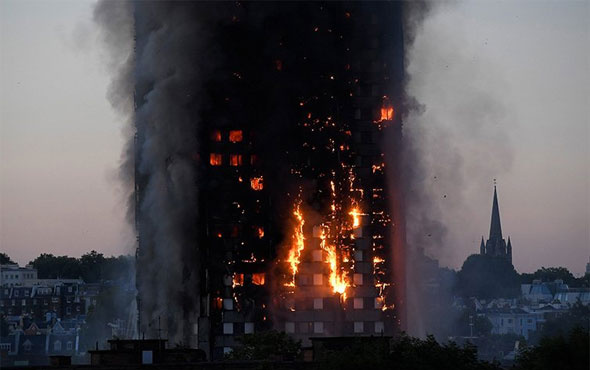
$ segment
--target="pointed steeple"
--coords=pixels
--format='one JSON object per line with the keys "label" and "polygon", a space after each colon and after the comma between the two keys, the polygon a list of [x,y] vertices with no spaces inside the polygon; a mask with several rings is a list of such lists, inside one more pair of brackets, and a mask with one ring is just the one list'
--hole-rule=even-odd
{"label": "pointed steeple", "polygon": [[498,202],[497,195],[496,186],[494,186],[494,193],[492,210],[491,221],[489,240],[502,240],[502,234],[500,218]]}
{"label": "pointed steeple", "polygon": [[485,254],[485,248],[484,239],[482,235],[482,237],[480,247],[480,254]]}

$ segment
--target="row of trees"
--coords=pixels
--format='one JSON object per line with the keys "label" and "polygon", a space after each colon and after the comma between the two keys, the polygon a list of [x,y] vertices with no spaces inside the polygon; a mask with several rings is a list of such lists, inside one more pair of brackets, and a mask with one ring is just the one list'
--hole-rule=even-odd
{"label": "row of trees", "polygon": [[[43,253],[33,260],[28,263],[38,271],[38,277],[44,279],[51,279],[60,278],[73,279],[80,278],[88,283],[93,283],[110,280],[111,281],[126,281],[132,278],[134,269],[134,257],[124,255],[116,257],[112,256],[106,258],[103,254],[93,250],[83,255],[79,258],[64,256],[56,256],[52,254]],[[11,263],[15,263],[4,253],[0,253],[0,263],[4,264]]]}
{"label": "row of trees", "polygon": [[[479,359],[477,347],[470,343],[460,346],[453,342],[440,344],[432,335],[423,340],[405,335],[394,338],[390,351],[384,351],[361,340],[353,342],[344,348],[331,352],[318,364],[317,369],[333,369],[346,370],[350,369],[441,370],[500,370],[504,368],[496,361],[483,361]],[[577,326],[562,335],[543,338],[537,346],[524,347],[517,355],[516,360],[512,366],[511,370],[552,370],[556,369],[585,370],[589,368],[590,349],[589,331]],[[301,342],[295,342],[286,333],[270,332],[245,335],[241,338],[242,346],[229,354],[227,359],[237,361],[262,361],[260,369],[273,369],[276,360],[296,360],[302,357]]]}

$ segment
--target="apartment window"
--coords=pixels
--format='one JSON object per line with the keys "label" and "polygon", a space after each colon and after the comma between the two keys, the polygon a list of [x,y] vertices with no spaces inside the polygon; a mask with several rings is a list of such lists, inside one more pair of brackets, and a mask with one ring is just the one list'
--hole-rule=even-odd
{"label": "apartment window", "polygon": [[323,275],[321,274],[313,274],[313,285],[322,285],[323,283]]}
{"label": "apartment window", "polygon": [[230,130],[229,135],[229,141],[233,143],[241,142],[243,139],[243,135],[242,130]]}
{"label": "apartment window", "polygon": [[374,308],[377,309],[382,309],[383,305],[383,298],[379,297],[376,297],[374,300]]}
{"label": "apartment window", "polygon": [[294,333],[295,331],[295,323],[293,322],[285,322],[285,332],[288,333]]}
{"label": "apartment window", "polygon": [[263,190],[263,177],[261,176],[259,177],[253,177],[250,181],[251,188],[256,191],[260,191]]}
{"label": "apartment window", "polygon": [[353,303],[353,308],[356,309],[363,309],[363,298],[354,298]]}
{"label": "apartment window", "polygon": [[319,262],[323,261],[323,253],[321,249],[317,249],[312,251],[312,260],[315,262]]}
{"label": "apartment window", "polygon": [[253,334],[254,332],[254,323],[252,322],[246,322],[244,326],[244,333],[247,334]]}
{"label": "apartment window", "polygon": [[364,322],[354,322],[354,333],[363,333],[364,331]]}
{"label": "apartment window", "polygon": [[67,307],[66,308],[66,313],[67,315],[71,315],[71,307],[69,306]]}
{"label": "apartment window", "polygon": [[26,301],[24,298],[22,301],[22,306],[26,306]]}
{"label": "apartment window", "polygon": [[233,305],[234,301],[233,300],[229,298],[225,298],[224,300],[223,298],[223,309],[228,310],[233,310]]}
{"label": "apartment window", "polygon": [[61,342],[58,340],[54,342],[54,351],[61,351]]}
{"label": "apartment window", "polygon": [[223,323],[223,334],[233,334],[234,330],[233,329],[233,323]]}
{"label": "apartment window", "polygon": [[363,251],[361,250],[356,250],[355,252],[354,250],[354,255],[353,257],[355,261],[359,262],[363,261]]}
{"label": "apartment window", "polygon": [[242,164],[242,155],[240,154],[231,154],[230,157],[230,166],[241,166]]}
{"label": "apartment window", "polygon": [[71,351],[73,348],[73,343],[70,341],[68,341],[66,347],[68,351]]}
{"label": "apartment window", "polygon": [[313,332],[317,334],[320,334],[324,332],[324,323],[322,322],[314,322],[313,325]]}
{"label": "apartment window", "polygon": [[30,352],[32,348],[32,343],[28,340],[27,340],[23,343],[23,347],[25,351]]}
{"label": "apartment window", "polygon": [[14,291],[14,296],[17,297],[19,296],[19,291],[17,290]]}
{"label": "apartment window", "polygon": [[258,155],[254,154],[253,154],[251,155],[250,156],[250,164],[253,166],[258,164],[259,162],[259,160]]}
{"label": "apartment window", "polygon": [[233,350],[231,347],[223,347],[223,351],[224,355],[226,355],[230,354]]}
{"label": "apartment window", "polygon": [[319,310],[323,309],[323,298],[314,298],[313,303],[313,307],[315,310]]}
{"label": "apartment window", "polygon": [[252,284],[257,285],[264,285],[265,283],[265,274],[263,273],[256,273],[252,274]]}
{"label": "apartment window", "polygon": [[30,296],[30,292],[28,290],[24,292],[25,296],[25,297],[29,297]]}
{"label": "apartment window", "polygon": [[221,166],[222,164],[222,154],[216,153],[210,153],[210,165],[213,166]]}
{"label": "apartment window", "polygon": [[11,352],[11,343],[0,343],[0,350],[4,350],[8,352]]}
{"label": "apartment window", "polygon": [[380,321],[376,321],[375,324],[375,333],[383,333],[384,331],[384,322]]}
{"label": "apartment window", "polygon": [[213,130],[210,137],[211,141],[217,142],[221,142],[222,140],[222,135],[220,130]]}
{"label": "apartment window", "polygon": [[353,281],[355,285],[363,285],[363,274],[359,273],[355,273],[353,276]]}

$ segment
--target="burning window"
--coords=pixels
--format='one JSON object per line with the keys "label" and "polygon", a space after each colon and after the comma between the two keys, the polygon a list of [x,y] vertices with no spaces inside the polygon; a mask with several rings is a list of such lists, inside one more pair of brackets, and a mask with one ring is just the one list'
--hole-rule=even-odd
{"label": "burning window", "polygon": [[241,166],[242,164],[242,155],[240,154],[231,154],[230,157],[230,165],[233,166]]}
{"label": "burning window", "polygon": [[265,273],[253,273],[252,276],[252,284],[257,285],[264,285],[265,283]]}
{"label": "burning window", "polygon": [[263,177],[261,176],[259,177],[253,177],[250,182],[251,184],[251,188],[256,191],[259,191],[263,190]]}
{"label": "burning window", "polygon": [[221,166],[222,164],[222,154],[216,153],[210,153],[210,165],[213,166]]}
{"label": "burning window", "polygon": [[213,299],[212,304],[213,308],[216,309],[221,310],[223,306],[223,299],[219,297],[217,297]]}
{"label": "burning window", "polygon": [[381,108],[380,121],[391,120],[393,119],[394,113],[394,108],[390,105],[385,105]]}
{"label": "burning window", "polygon": [[242,130],[230,130],[229,133],[229,140],[231,143],[235,143],[240,142],[243,140],[243,135]]}
{"label": "burning window", "polygon": [[222,140],[222,135],[220,130],[213,130],[210,137],[211,141],[217,142],[221,142]]}
{"label": "burning window", "polygon": [[241,274],[235,273],[233,277],[233,286],[243,286],[244,284],[244,274]]}
{"label": "burning window", "polygon": [[256,234],[259,239],[262,239],[263,238],[265,234],[264,233],[264,228],[262,227],[257,227],[256,230],[257,231]]}

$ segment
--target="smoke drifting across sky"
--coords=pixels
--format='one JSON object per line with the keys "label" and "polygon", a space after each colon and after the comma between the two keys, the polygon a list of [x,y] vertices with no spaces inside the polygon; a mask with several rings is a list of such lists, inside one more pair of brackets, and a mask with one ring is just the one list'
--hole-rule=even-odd
{"label": "smoke drifting across sky", "polygon": [[415,31],[415,41],[407,50],[407,92],[422,105],[404,118],[404,134],[418,163],[407,163],[411,184],[408,196],[408,242],[425,247],[427,254],[440,259],[442,264],[457,268],[469,254],[477,253],[481,235],[488,236],[493,179],[498,179],[498,190],[504,234],[512,237],[515,268],[520,271],[533,271],[541,266],[568,266],[575,272],[581,272],[590,253],[588,203],[588,54],[589,29],[587,21],[588,5],[579,2],[551,3],[515,3],[460,2],[435,6]]}

